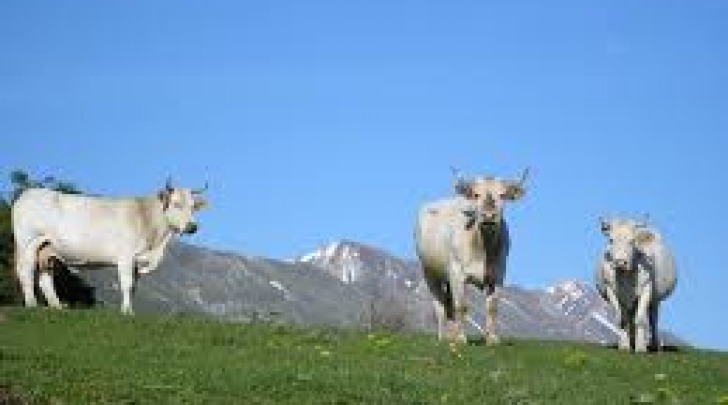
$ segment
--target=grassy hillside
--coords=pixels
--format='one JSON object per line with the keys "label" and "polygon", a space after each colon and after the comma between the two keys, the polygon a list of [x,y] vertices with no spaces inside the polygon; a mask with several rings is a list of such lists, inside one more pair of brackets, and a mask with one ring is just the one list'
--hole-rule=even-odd
{"label": "grassy hillside", "polygon": [[0,308],[0,393],[0,403],[9,398],[52,403],[319,403],[520,403],[562,404],[681,403],[689,404],[728,403],[728,353],[687,350],[656,355],[636,356],[588,345],[523,341],[512,341],[495,348],[474,344],[454,350],[428,336],[346,332],[260,324],[224,324],[209,320],[187,318],[123,317],[112,311],[86,310],[51,311]]}

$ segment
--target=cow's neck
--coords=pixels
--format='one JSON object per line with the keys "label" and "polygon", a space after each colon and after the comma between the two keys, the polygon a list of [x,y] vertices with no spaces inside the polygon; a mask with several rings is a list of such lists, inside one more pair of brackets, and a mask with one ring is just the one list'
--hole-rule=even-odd
{"label": "cow's neck", "polygon": [[484,252],[487,260],[490,261],[495,259],[499,252],[502,241],[502,231],[504,224],[502,220],[498,224],[487,227],[478,226],[478,225],[467,228],[466,229],[470,243],[474,251],[479,251]]}
{"label": "cow's neck", "polygon": [[173,234],[169,232],[158,245],[136,256],[135,258],[138,272],[143,274],[148,273],[157,268],[161,261],[165,251],[165,249]]}
{"label": "cow's neck", "polygon": [[143,199],[140,205],[142,224],[146,241],[145,245],[148,250],[153,251],[159,249],[163,250],[173,234],[165,215],[162,203],[156,196]]}
{"label": "cow's neck", "polygon": [[474,226],[465,229],[466,234],[470,244],[469,251],[474,253],[472,259],[476,260],[483,265],[482,273],[469,275],[472,277],[469,281],[481,289],[486,286],[492,286],[495,278],[494,270],[496,270],[498,258],[501,253],[501,249],[503,240],[503,228],[505,224],[502,220],[498,224],[486,228],[479,226]]}
{"label": "cow's neck", "polygon": [[502,243],[502,230],[505,225],[502,219],[498,224],[490,226],[480,227],[478,233],[481,241],[482,247],[486,253],[486,257],[488,261],[495,260],[500,250]]}

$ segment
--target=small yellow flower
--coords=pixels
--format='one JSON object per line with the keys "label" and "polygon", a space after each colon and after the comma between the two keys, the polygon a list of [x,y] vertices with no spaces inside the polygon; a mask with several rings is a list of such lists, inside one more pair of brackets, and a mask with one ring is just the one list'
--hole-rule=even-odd
{"label": "small yellow flower", "polygon": [[676,395],[670,388],[666,387],[662,387],[657,389],[657,396],[660,401],[664,402],[672,399],[672,403],[676,401]]}
{"label": "small yellow flower", "polygon": [[580,351],[575,351],[570,353],[565,357],[564,361],[565,365],[573,367],[579,367],[585,364],[587,360],[587,356],[584,352]]}
{"label": "small yellow flower", "polygon": [[384,346],[388,345],[391,343],[391,339],[389,339],[385,337],[384,337],[380,339],[378,339],[375,343],[376,345],[381,347]]}
{"label": "small yellow flower", "polygon": [[643,404],[649,404],[653,403],[657,400],[656,399],[654,395],[650,393],[642,393],[633,398],[632,403]]}
{"label": "small yellow flower", "polygon": [[494,382],[498,382],[504,375],[505,373],[503,370],[499,369],[492,371],[489,374],[490,379],[494,381]]}

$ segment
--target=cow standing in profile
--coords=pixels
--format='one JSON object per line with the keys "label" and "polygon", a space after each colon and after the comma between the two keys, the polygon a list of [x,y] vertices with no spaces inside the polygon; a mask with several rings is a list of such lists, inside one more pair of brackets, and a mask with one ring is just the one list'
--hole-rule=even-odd
{"label": "cow standing in profile", "polygon": [[134,198],[113,198],[66,194],[48,189],[37,188],[25,190],[12,206],[12,223],[16,249],[16,272],[21,285],[26,306],[37,306],[34,290],[35,271],[39,271],[38,280],[40,288],[50,307],[62,308],[53,284],[51,260],[57,260],[72,268],[78,268],[102,265],[113,265],[117,267],[122,298],[121,311],[125,314],[133,314],[131,296],[137,274],[144,274],[156,269],[172,236],[179,233],[192,234],[198,229],[193,214],[207,204],[200,194],[204,191],[172,187],[169,179],[164,188],[154,195]]}
{"label": "cow standing in profile", "polygon": [[466,337],[462,325],[467,309],[465,301],[465,284],[471,283],[486,293],[485,305],[486,321],[485,334],[486,344],[496,344],[499,340],[495,330],[497,303],[506,273],[506,261],[510,246],[508,227],[502,213],[504,201],[518,201],[525,193],[524,184],[529,170],[525,170],[519,181],[506,180],[490,177],[480,177],[468,180],[458,174],[455,185],[457,197],[442,200],[424,205],[419,212],[415,229],[415,247],[423,269],[425,278],[434,300],[439,340],[446,335],[452,341],[466,342]]}
{"label": "cow standing in profile", "polygon": [[647,339],[648,332],[650,337],[649,349],[657,351],[660,347],[658,332],[658,311],[660,302],[671,294],[676,284],[675,266],[673,256],[657,231],[640,222],[628,219],[601,219],[601,230],[608,239],[608,243],[602,255],[598,259],[596,271],[596,284],[599,292],[615,311],[619,328],[618,348],[622,350],[629,350],[633,348],[635,352],[646,352],[648,348]]}

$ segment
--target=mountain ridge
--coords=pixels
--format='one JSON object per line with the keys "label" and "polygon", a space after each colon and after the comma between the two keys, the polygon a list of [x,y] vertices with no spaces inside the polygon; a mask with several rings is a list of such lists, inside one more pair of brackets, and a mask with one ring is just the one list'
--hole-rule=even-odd
{"label": "mountain ridge", "polygon": [[[380,248],[351,240],[338,240],[324,244],[291,260],[281,260],[220,251],[176,241],[171,244],[159,268],[139,280],[134,299],[135,309],[140,312],[171,313],[199,313],[231,321],[267,320],[305,324],[319,324],[350,327],[406,329],[433,332],[435,326],[431,298],[417,262],[397,257]],[[581,280],[566,279],[541,289],[530,289],[512,285],[504,287],[496,327],[505,336],[555,340],[570,340],[609,344],[616,341],[614,314],[591,285]],[[115,270],[82,272],[83,277],[95,289],[97,298],[103,305],[118,305],[119,295]],[[467,328],[470,335],[479,333],[484,320],[482,295],[477,289],[468,287],[466,291],[471,307]],[[664,334],[668,343],[683,342],[668,333]]]}

